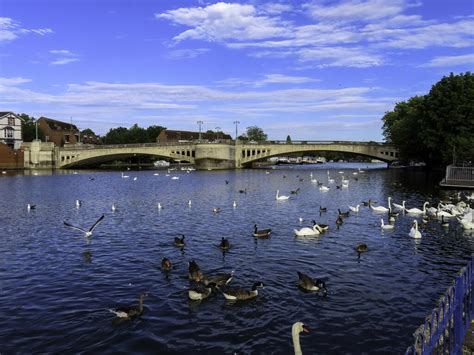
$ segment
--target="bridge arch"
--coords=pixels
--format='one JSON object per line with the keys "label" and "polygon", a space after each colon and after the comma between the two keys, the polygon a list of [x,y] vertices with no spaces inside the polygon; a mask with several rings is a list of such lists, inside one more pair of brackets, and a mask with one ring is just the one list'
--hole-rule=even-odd
{"label": "bridge arch", "polygon": [[195,150],[194,146],[185,146],[181,145],[175,146],[159,146],[155,144],[146,145],[146,144],[140,145],[129,145],[81,147],[61,148],[58,152],[56,160],[57,166],[61,168],[70,168],[98,164],[110,161],[128,158],[138,156],[154,156],[171,159],[185,161],[195,163]]}
{"label": "bridge arch", "polygon": [[373,143],[338,142],[310,144],[305,143],[287,144],[286,142],[279,144],[243,144],[238,148],[237,157],[238,163],[242,166],[248,165],[256,161],[282,155],[321,152],[325,151],[346,153],[351,154],[365,156],[383,161],[389,163],[398,160],[398,151],[392,146],[388,144]]}

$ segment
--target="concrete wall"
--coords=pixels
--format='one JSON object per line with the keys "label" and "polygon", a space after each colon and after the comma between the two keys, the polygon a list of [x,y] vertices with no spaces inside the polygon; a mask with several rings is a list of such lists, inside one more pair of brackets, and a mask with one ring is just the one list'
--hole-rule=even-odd
{"label": "concrete wall", "polygon": [[235,146],[231,145],[223,144],[211,144],[196,144],[195,155],[196,155],[195,162],[196,168],[200,170],[215,169],[235,169]]}
{"label": "concrete wall", "polygon": [[22,147],[25,153],[24,156],[24,168],[46,168],[48,169],[55,168],[55,157],[57,148],[55,148],[53,142],[49,142],[33,141],[34,142],[23,143]]}

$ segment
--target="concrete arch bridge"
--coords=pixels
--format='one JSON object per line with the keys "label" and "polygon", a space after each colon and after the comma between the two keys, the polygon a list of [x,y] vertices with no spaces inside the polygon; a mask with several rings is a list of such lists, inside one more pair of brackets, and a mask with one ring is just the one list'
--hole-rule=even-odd
{"label": "concrete arch bridge", "polygon": [[232,169],[245,167],[256,161],[263,160],[271,157],[298,153],[327,151],[348,153],[365,156],[384,161],[389,163],[398,160],[398,152],[392,145],[374,142],[322,141],[293,141],[290,145],[284,141],[270,141],[272,142],[250,143],[233,142],[219,143],[202,143],[196,142],[169,144],[155,144],[101,145],[96,146],[90,145],[78,145],[55,148],[55,168],[71,168],[95,164],[142,155],[150,155],[177,160],[185,161],[195,164],[198,169]]}

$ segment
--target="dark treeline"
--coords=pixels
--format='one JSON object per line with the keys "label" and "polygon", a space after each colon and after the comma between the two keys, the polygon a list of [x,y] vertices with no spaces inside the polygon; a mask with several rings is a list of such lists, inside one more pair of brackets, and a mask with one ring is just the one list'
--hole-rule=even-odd
{"label": "dark treeline", "polygon": [[155,125],[150,126],[147,128],[142,128],[135,124],[128,129],[124,127],[113,128],[109,130],[107,134],[102,138],[103,144],[122,144],[145,143],[157,143],[157,138],[161,131],[166,129],[166,127]]}
{"label": "dark treeline", "polygon": [[449,77],[444,77],[432,87],[429,93],[423,96],[416,96],[396,104],[394,110],[386,113],[383,118],[383,133],[387,141],[394,144],[399,150],[402,161],[414,161],[423,162],[432,167],[440,166],[453,163],[461,164],[472,164],[474,156],[474,75],[468,72],[464,74],[455,75],[451,73]]}

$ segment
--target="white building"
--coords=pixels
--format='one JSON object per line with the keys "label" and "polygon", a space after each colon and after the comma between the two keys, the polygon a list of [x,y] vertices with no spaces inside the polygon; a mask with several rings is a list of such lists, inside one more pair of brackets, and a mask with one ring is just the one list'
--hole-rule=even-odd
{"label": "white building", "polygon": [[12,112],[0,112],[0,143],[3,143],[13,149],[19,149],[22,143],[22,122],[23,120]]}

